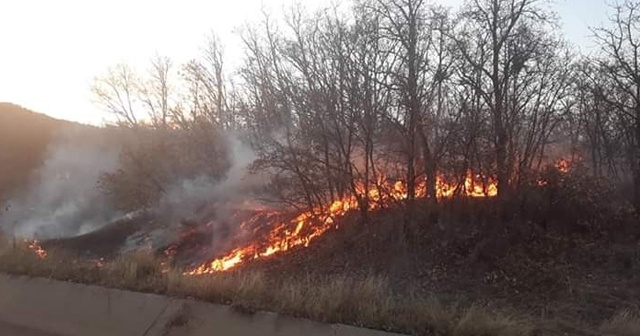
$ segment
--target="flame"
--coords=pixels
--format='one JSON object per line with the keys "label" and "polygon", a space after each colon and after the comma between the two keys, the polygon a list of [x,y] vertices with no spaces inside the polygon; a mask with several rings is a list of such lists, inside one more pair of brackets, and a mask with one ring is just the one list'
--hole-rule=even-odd
{"label": "flame", "polygon": [[493,178],[485,179],[482,175],[478,174],[474,175],[469,171],[468,171],[464,181],[464,186],[463,195],[470,197],[480,198],[481,197],[493,197],[497,195],[498,191],[497,182]]}
{"label": "flame", "polygon": [[[572,165],[573,161],[569,159],[565,158],[561,158],[554,163],[553,166],[556,170],[562,174],[568,174],[572,168]],[[539,178],[536,183],[538,187],[544,187],[549,185],[549,181],[548,181],[544,178]]]}
{"label": "flame", "polygon": [[94,265],[98,268],[102,268],[106,267],[107,263],[104,258],[99,258],[97,259],[93,259],[92,261]]}
{"label": "flame", "polygon": [[[406,183],[402,181],[389,182],[384,176],[380,176],[376,182],[367,186],[363,183],[357,184],[355,189],[358,196],[348,195],[325,206],[317,206],[310,210],[301,213],[290,221],[277,221],[265,238],[235,249],[224,256],[204,263],[192,270],[185,272],[186,275],[199,275],[225,271],[237,266],[245,261],[259,259],[283,252],[295,247],[307,247],[315,239],[336,226],[337,219],[358,208],[358,200],[368,196],[369,204],[369,210],[375,210],[392,203],[408,199],[408,189]],[[461,182],[456,184],[448,183],[443,175],[438,175],[436,179],[436,198],[450,198],[457,194],[468,197],[492,197],[497,195],[497,182],[491,178],[485,178],[479,174],[474,175],[469,171]],[[428,197],[427,184],[424,180],[416,185],[416,196],[420,198]],[[269,212],[269,216],[273,216],[273,212]],[[241,227],[245,226],[244,222]]]}
{"label": "flame", "polygon": [[556,162],[555,167],[562,173],[568,173],[570,169],[571,164],[570,160],[563,158],[562,158]]}
{"label": "flame", "polygon": [[32,240],[34,241],[30,242],[29,241],[28,248],[34,251],[37,256],[41,259],[45,259],[47,256],[48,255],[46,250],[41,247],[38,240]]}

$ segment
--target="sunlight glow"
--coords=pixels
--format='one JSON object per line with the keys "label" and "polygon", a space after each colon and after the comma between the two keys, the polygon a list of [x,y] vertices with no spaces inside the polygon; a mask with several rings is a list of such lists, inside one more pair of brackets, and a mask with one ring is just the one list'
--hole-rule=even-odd
{"label": "sunlight glow", "polygon": [[[228,63],[237,63],[242,56],[237,30],[243,23],[259,18],[264,8],[278,16],[293,0],[240,0],[230,1],[212,0],[159,1],[145,0],[82,1],[72,0],[23,0],[0,2],[0,44],[3,51],[0,55],[0,101],[11,102],[59,118],[94,124],[100,124],[106,116],[91,102],[90,87],[93,78],[103,73],[108,66],[122,62],[143,70],[155,54],[171,57],[177,65],[197,56],[207,34],[213,30],[222,38]],[[564,26],[568,39],[579,45],[583,45],[589,32],[586,25],[598,24],[605,19],[604,0],[559,0],[556,6]],[[311,8],[330,5],[336,0],[298,1]],[[462,0],[436,0],[443,5],[457,7]]]}

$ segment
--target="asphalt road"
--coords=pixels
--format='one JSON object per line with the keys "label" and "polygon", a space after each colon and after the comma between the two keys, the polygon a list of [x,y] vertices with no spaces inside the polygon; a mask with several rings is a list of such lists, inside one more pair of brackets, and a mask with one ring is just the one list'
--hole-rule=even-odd
{"label": "asphalt road", "polygon": [[17,326],[0,321],[0,335],[5,336],[60,336],[58,335],[49,333],[35,330],[19,326]]}

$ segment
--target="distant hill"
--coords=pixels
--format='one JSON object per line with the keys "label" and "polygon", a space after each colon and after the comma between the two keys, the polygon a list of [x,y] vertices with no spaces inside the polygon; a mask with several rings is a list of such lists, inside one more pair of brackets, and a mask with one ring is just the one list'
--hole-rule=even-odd
{"label": "distant hill", "polygon": [[0,103],[0,205],[9,194],[27,183],[30,175],[33,170],[41,165],[46,155],[48,145],[61,134],[84,132],[93,133],[99,132],[99,128],[62,120],[55,119],[11,103]]}

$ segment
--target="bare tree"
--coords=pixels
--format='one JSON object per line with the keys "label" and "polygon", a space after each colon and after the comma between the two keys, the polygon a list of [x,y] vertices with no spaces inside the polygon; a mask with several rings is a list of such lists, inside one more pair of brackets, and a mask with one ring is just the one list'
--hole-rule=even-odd
{"label": "bare tree", "polygon": [[157,55],[156,57],[152,59],[148,78],[142,84],[139,91],[140,99],[143,103],[151,123],[154,127],[166,130],[170,119],[171,110],[170,101],[173,89],[170,83],[171,79],[172,63],[171,59]]}
{"label": "bare tree", "polygon": [[[233,129],[237,127],[239,122],[231,109],[229,105],[228,88],[228,83],[225,77],[224,58],[224,49],[217,35],[211,33],[203,50],[203,54],[201,58],[192,60],[185,65],[183,71],[183,76],[186,81],[190,91],[189,114],[190,119],[206,118],[208,122],[223,129]],[[181,109],[176,112],[177,119],[184,122],[188,116]]]}
{"label": "bare tree", "polygon": [[513,172],[513,151],[510,147],[514,140],[514,129],[518,112],[513,104],[521,104],[516,98],[518,94],[512,90],[521,84],[517,79],[534,51],[527,44],[535,41],[517,41],[523,38],[536,36],[530,32],[537,27],[536,34],[543,32],[544,25],[550,22],[544,11],[538,6],[544,0],[473,0],[462,12],[462,23],[454,38],[456,42],[456,49],[461,59],[467,66],[459,68],[472,70],[458,72],[463,84],[470,86],[476,91],[489,112],[495,161],[497,170],[498,190],[499,196],[504,199],[508,196]]}
{"label": "bare tree", "polygon": [[614,13],[610,20],[612,27],[603,27],[594,29],[595,38],[601,49],[601,55],[599,63],[604,75],[608,79],[607,84],[612,85],[615,90],[608,92],[604,90],[599,91],[601,97],[615,112],[618,118],[622,121],[620,131],[622,132],[626,149],[626,158],[632,174],[635,193],[634,202],[636,210],[640,212],[640,1],[626,0],[613,6]]}
{"label": "bare tree", "polygon": [[141,121],[141,113],[138,108],[140,103],[138,94],[140,86],[140,79],[129,66],[123,64],[119,64],[109,68],[104,76],[95,78],[91,89],[97,104],[109,113],[113,114],[119,124],[129,127],[137,127]]}
{"label": "bare tree", "polygon": [[576,102],[576,112],[574,118],[578,135],[583,137],[584,141],[577,141],[582,151],[587,154],[590,166],[595,176],[600,177],[619,178],[628,165],[620,163],[620,159],[626,156],[624,151],[625,145],[623,134],[620,129],[626,127],[619,118],[620,114],[611,112],[610,105],[607,100],[616,96],[616,87],[605,73],[604,69],[587,57],[580,64],[575,88]]}
{"label": "bare tree", "polygon": [[425,65],[425,51],[421,48],[428,48],[431,43],[430,39],[425,39],[427,46],[422,46],[425,21],[425,2],[421,0],[377,0],[372,6],[382,20],[381,27],[383,34],[388,41],[387,46],[394,61],[396,68],[392,70],[394,72],[393,85],[397,92],[397,109],[391,109],[387,111],[398,127],[404,138],[404,152],[406,163],[406,174],[408,209],[407,216],[411,221],[413,202],[416,196],[416,185],[417,181],[416,164],[419,157],[418,144],[418,129],[421,111],[424,106],[424,102],[421,89],[425,83],[421,83],[422,70]]}

